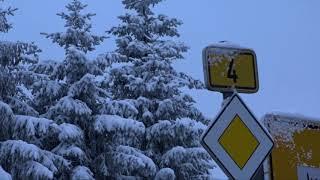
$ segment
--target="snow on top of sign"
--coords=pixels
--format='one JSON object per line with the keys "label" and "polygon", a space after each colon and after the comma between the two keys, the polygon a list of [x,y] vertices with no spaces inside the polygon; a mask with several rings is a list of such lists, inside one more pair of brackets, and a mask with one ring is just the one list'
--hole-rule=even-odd
{"label": "snow on top of sign", "polygon": [[318,124],[316,125],[320,126],[320,118],[317,118],[304,115],[297,113],[289,113],[279,112],[275,111],[268,114],[266,115],[271,115],[283,118],[289,120],[291,122],[303,122],[305,124],[311,125]]}
{"label": "snow on top of sign", "polygon": [[213,44],[212,44],[209,46],[208,47],[207,55],[208,61],[210,64],[214,64],[218,62],[220,62],[224,59],[230,61],[236,57],[239,53],[239,50],[237,49],[249,49],[247,48],[241,47],[240,45],[236,44],[226,41],[221,41],[221,42]]}
{"label": "snow on top of sign", "polygon": [[306,150],[302,148],[301,151],[302,149],[302,153],[299,153],[297,154],[298,162],[304,162],[304,160],[312,160],[313,153],[311,152],[313,152],[312,149],[310,149]]}
{"label": "snow on top of sign", "polygon": [[277,112],[272,112],[274,113],[266,114],[263,118],[263,122],[267,127],[267,128],[274,138],[276,138],[280,141],[286,143],[289,148],[293,149],[295,146],[293,142],[293,137],[294,133],[298,133],[301,132],[311,126],[320,126],[320,121],[314,118],[307,117],[303,115],[298,114],[294,114]]}
{"label": "snow on top of sign", "polygon": [[220,41],[217,43],[210,44],[210,46],[220,47],[224,47],[237,49],[242,48],[240,49],[247,48],[239,45],[240,44],[238,44],[228,41]]}

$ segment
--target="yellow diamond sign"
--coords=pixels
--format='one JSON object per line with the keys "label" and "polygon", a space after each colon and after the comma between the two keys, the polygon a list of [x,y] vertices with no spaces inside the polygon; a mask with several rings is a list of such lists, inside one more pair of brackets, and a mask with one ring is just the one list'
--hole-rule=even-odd
{"label": "yellow diamond sign", "polygon": [[[224,132],[219,139],[219,142],[225,150],[240,168],[242,169],[245,165],[258,146],[260,144],[248,128],[242,121],[238,115],[236,115],[228,127]],[[240,139],[241,137],[241,141],[235,141],[235,139]]]}
{"label": "yellow diamond sign", "polygon": [[210,123],[207,130],[203,134],[201,138],[201,144],[230,179],[250,180],[254,175],[260,166],[271,151],[273,147],[273,141],[271,137],[260,122],[255,117],[239,96],[235,93],[218,114],[214,121]]}

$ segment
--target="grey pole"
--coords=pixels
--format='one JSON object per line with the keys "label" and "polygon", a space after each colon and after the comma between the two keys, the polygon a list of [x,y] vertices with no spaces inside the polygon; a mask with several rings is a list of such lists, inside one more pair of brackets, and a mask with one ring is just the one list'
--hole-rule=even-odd
{"label": "grey pole", "polygon": [[265,180],[264,176],[264,172],[263,163],[262,163],[253,177],[252,180]]}
{"label": "grey pole", "polygon": [[223,100],[225,100],[233,95],[233,92],[222,92],[223,98]]}

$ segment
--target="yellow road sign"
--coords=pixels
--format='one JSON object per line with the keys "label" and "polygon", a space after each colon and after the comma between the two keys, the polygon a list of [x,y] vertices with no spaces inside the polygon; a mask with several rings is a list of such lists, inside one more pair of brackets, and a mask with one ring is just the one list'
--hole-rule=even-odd
{"label": "yellow road sign", "polygon": [[271,138],[260,123],[254,116],[238,95],[234,94],[215,119],[208,127],[208,128],[201,137],[201,143],[202,145],[230,179],[243,179],[247,180],[251,179],[268,154],[269,154],[273,146],[273,142]]}
{"label": "yellow road sign", "polygon": [[257,67],[256,56],[254,51],[250,49],[244,48],[231,47],[227,46],[227,47],[216,45],[206,47],[203,51],[203,61],[205,76],[206,87],[210,90],[222,92],[228,92],[233,91],[234,87],[238,92],[247,93],[254,93],[258,91],[259,87],[258,74]]}
{"label": "yellow road sign", "polygon": [[285,114],[269,114],[264,117],[264,122],[274,139],[275,145],[271,154],[271,160],[272,180],[293,180],[316,179],[320,179],[320,121],[308,119],[304,117],[297,117],[293,115]]}
{"label": "yellow road sign", "polygon": [[[243,169],[244,166],[256,149],[258,147],[259,143],[248,127],[246,126],[238,115],[235,116],[235,117],[224,132],[219,139],[219,142],[225,150],[240,168]],[[240,137],[241,137],[241,141],[236,141],[235,139],[239,138]]]}

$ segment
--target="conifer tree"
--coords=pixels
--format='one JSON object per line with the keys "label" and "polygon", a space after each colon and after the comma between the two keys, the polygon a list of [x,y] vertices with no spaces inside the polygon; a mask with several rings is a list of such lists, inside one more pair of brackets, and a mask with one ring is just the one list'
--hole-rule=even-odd
{"label": "conifer tree", "polygon": [[[38,112],[31,107],[28,100],[33,99],[28,97],[29,86],[35,81],[36,77],[32,72],[28,71],[28,66],[37,62],[40,50],[32,43],[0,41],[0,115],[0,125],[2,129],[0,133],[0,159],[1,171],[11,173],[6,175],[7,179],[47,179],[64,178],[69,170],[69,162],[62,157],[54,154],[50,150],[57,145],[59,140],[57,137],[63,132],[61,127],[52,121],[48,119],[38,117]],[[13,26],[7,21],[7,15],[12,15],[16,8],[10,8],[4,9],[0,8],[0,32],[5,33]]]}
{"label": "conifer tree", "polygon": [[[27,104],[30,100],[25,92],[26,92],[28,86],[34,81],[36,77],[28,71],[27,66],[38,62],[38,53],[42,51],[33,43],[17,42],[4,41],[0,40],[0,100],[10,104],[11,108],[13,108],[14,112],[27,115],[35,115],[38,113],[34,110]],[[0,33],[6,33],[12,28],[12,24],[8,20],[8,16],[14,16],[14,12],[18,9],[16,8],[8,7],[6,8],[1,5],[0,10]],[[1,0],[0,3],[3,3],[3,0]]]}
{"label": "conifer tree", "polygon": [[92,35],[90,31],[91,31],[92,26],[89,21],[96,15],[92,13],[82,14],[81,11],[85,9],[88,5],[84,4],[77,0],[74,0],[66,6],[68,13],[63,12],[56,14],[66,21],[65,26],[67,28],[66,32],[61,32],[46,34],[48,33],[41,33],[47,36],[46,37],[51,39],[53,42],[58,44],[63,47],[67,50],[69,47],[73,46],[77,48],[77,49],[86,53],[86,52],[95,50],[94,46],[98,45],[106,38],[103,36]]}
{"label": "conifer tree", "polygon": [[[0,32],[7,32],[12,28],[12,24],[9,22],[8,21],[8,16],[12,16],[14,15],[14,11],[18,10],[16,9],[18,8],[7,7],[9,8],[3,8],[1,5],[0,10]],[[5,0],[0,0],[0,4],[1,3]]]}
{"label": "conifer tree", "polygon": [[[35,105],[46,118],[52,119],[64,129],[66,133],[62,138],[59,145],[52,150],[56,154],[62,156],[72,162],[71,165],[72,172],[69,179],[76,179],[81,176],[92,180],[94,176],[92,169],[91,150],[88,143],[94,143],[89,140],[90,129],[93,125],[93,116],[97,113],[101,103],[106,96],[106,92],[98,87],[94,75],[102,74],[102,69],[98,68],[97,63],[88,60],[85,53],[94,50],[94,46],[98,45],[103,41],[105,37],[101,36],[92,35],[90,31],[91,27],[90,21],[93,14],[89,13],[85,14],[81,13],[87,5],[78,0],[72,0],[65,8],[69,11],[56,14],[65,20],[66,32],[50,33],[52,34],[41,33],[65,49],[66,55],[64,61],[53,65],[53,69],[48,72],[50,79],[34,85],[40,88],[34,91],[35,95]],[[47,66],[41,67],[40,65],[33,68],[44,72]]]}
{"label": "conifer tree", "polygon": [[[108,58],[98,58],[94,61],[87,60],[85,52],[94,50],[94,45],[98,45],[104,37],[93,36],[90,32],[90,28],[82,28],[91,26],[89,21],[92,14],[80,14],[81,10],[85,7],[80,1],[76,0],[66,6],[71,14],[60,13],[61,17],[66,20],[67,33],[59,33],[47,34],[47,37],[52,39],[66,49],[66,58],[53,72],[52,79],[57,79],[64,80],[67,85],[67,90],[65,95],[61,98],[45,112],[45,117],[54,119],[57,123],[69,123],[79,127],[82,131],[83,136],[77,143],[69,141],[55,150],[55,152],[73,161],[73,170],[82,170],[87,173],[87,176],[93,175],[97,179],[116,179],[130,177],[140,177],[149,178],[153,177],[156,171],[155,165],[151,159],[147,157],[138,149],[141,145],[145,130],[143,123],[130,119],[124,119],[118,116],[110,114],[105,108],[108,103],[109,95],[106,89],[101,88],[96,80],[96,75],[103,75],[103,70],[108,64]],[[113,106],[113,110],[118,111],[120,107]],[[87,43],[88,38],[95,41]],[[75,178],[78,173],[73,173]],[[79,158],[81,161],[74,161]],[[82,22],[80,27],[78,22]],[[73,150],[77,147],[77,151]],[[115,57],[110,54],[111,57]]]}
{"label": "conifer tree", "polygon": [[[32,81],[33,77],[26,75],[29,73],[26,67],[25,68],[26,64],[35,64],[38,60],[38,53],[41,52],[36,45],[32,43],[16,42],[2,41],[1,39],[0,44],[0,100],[9,103],[12,108],[16,112],[24,114],[30,114],[34,115],[37,114],[31,107],[26,104],[27,99],[26,96],[25,91],[28,81]],[[12,28],[12,24],[8,20],[8,16],[13,16],[15,11],[18,9],[10,7],[5,8],[2,4],[0,10],[0,33],[6,33]],[[3,0],[1,0],[0,3],[3,3]]]}
{"label": "conifer tree", "polygon": [[145,135],[140,141],[139,149],[153,161],[156,165],[157,171],[151,175],[157,179],[207,179],[209,175],[209,171],[213,168],[214,163],[205,151],[200,145],[199,138],[206,127],[206,120],[199,110],[194,107],[194,101],[191,96],[183,93],[180,88],[186,86],[193,88],[202,88],[202,83],[183,73],[179,73],[172,67],[172,63],[176,60],[183,59],[183,53],[187,51],[188,47],[182,43],[175,40],[179,35],[177,28],[183,23],[176,19],[161,14],[157,15],[153,13],[152,8],[163,0],[123,0],[122,2],[126,8],[134,13],[127,13],[119,17],[122,23],[118,26],[112,28],[108,32],[116,36],[117,53],[121,55],[125,64],[120,67],[112,68],[110,78],[106,84],[111,89],[112,100],[104,106],[104,110],[110,114],[114,114],[141,122],[145,127]]}

